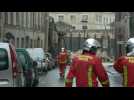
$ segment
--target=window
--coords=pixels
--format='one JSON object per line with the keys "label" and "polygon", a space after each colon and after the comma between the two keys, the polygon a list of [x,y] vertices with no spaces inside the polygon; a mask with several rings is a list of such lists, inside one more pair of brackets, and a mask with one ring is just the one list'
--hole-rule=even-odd
{"label": "window", "polygon": [[41,30],[41,25],[42,13],[40,11],[40,19],[39,17],[40,21],[40,32]]}
{"label": "window", "polygon": [[58,20],[61,21],[65,20],[64,19],[64,16],[60,16],[62,15],[58,16]]}
{"label": "window", "polygon": [[37,47],[36,43],[37,43],[35,39],[34,42],[34,47],[36,48]]}
{"label": "window", "polygon": [[86,26],[82,26],[82,29],[85,30],[89,28],[85,25]]}
{"label": "window", "polygon": [[44,23],[42,22],[44,22],[43,18],[44,20],[44,16],[42,12],[41,17],[41,31],[43,31],[43,27]]}
{"label": "window", "polygon": [[16,12],[13,12],[13,25],[16,25]]}
{"label": "window", "polygon": [[98,24],[99,20],[98,15],[96,15],[96,21]]}
{"label": "window", "polygon": [[23,12],[23,26],[26,27],[26,12]]}
{"label": "window", "polygon": [[[97,24],[102,24],[102,16],[100,15],[96,15],[96,20]],[[105,20],[105,19],[104,18],[104,20]]]}
{"label": "window", "polygon": [[24,48],[24,38],[21,38],[21,47]]}
{"label": "window", "polygon": [[101,25],[102,21],[102,16],[99,16],[99,22]]}
{"label": "window", "polygon": [[43,40],[41,40],[41,47],[43,47],[43,46],[42,43],[43,45]]}
{"label": "window", "polygon": [[72,15],[70,17],[72,23],[76,23],[76,16]]}
{"label": "window", "polygon": [[7,70],[9,66],[9,62],[8,64],[9,61],[8,60],[8,54],[6,50],[1,48],[0,49],[0,71],[3,70]]}
{"label": "window", "polygon": [[40,30],[40,12],[38,12],[38,30]]}
{"label": "window", "polygon": [[103,19],[103,23],[105,24],[105,16]]}
{"label": "window", "polygon": [[31,47],[32,49],[32,42],[33,42],[31,38],[30,48]]}
{"label": "window", "polygon": [[108,18],[108,25],[110,22],[110,18]]}
{"label": "window", "polygon": [[121,21],[122,13],[123,12],[118,12],[117,17],[117,21]]}
{"label": "window", "polygon": [[35,18],[36,24],[35,23],[36,27],[36,30],[38,30],[38,12],[34,13],[36,14]]}
{"label": "window", "polygon": [[19,25],[19,12],[16,12],[16,25]]}
{"label": "window", "polygon": [[87,23],[88,19],[88,15],[83,15],[82,17],[82,21],[86,21]]}
{"label": "window", "polygon": [[14,22],[13,17],[13,12],[10,12],[11,16],[10,17],[11,21],[11,25],[13,25],[13,20]]}
{"label": "window", "polygon": [[24,12],[22,12],[21,15],[21,26],[24,27]]}
{"label": "window", "polygon": [[82,29],[84,30],[88,29],[87,22],[82,22]]}
{"label": "window", "polygon": [[30,17],[31,19],[30,15],[31,17],[31,12],[26,12],[28,13],[27,16],[27,27],[30,28],[30,24],[31,22]]}
{"label": "window", "polygon": [[5,12],[5,24],[8,24],[8,12]]}
{"label": "window", "polygon": [[31,12],[30,15],[30,28],[33,28],[33,12]]}
{"label": "window", "polygon": [[36,27],[36,14],[37,13],[33,12],[33,27],[34,31]]}
{"label": "window", "polygon": [[106,18],[106,24],[108,24],[108,18]]}
{"label": "window", "polygon": [[29,20],[28,19],[29,15],[28,17],[28,12],[26,12],[26,26],[28,29],[28,22]]}
{"label": "window", "polygon": [[37,42],[37,47],[40,47],[40,39],[38,39]]}
{"label": "window", "polygon": [[111,17],[110,19],[110,23],[114,22],[113,21]]}
{"label": "window", "polygon": [[17,38],[17,46],[19,49],[19,38]]}
{"label": "window", "polygon": [[75,26],[72,27],[74,31],[76,28]]}
{"label": "window", "polygon": [[18,26],[19,25],[21,28],[22,26],[22,12],[18,12],[19,20]]}

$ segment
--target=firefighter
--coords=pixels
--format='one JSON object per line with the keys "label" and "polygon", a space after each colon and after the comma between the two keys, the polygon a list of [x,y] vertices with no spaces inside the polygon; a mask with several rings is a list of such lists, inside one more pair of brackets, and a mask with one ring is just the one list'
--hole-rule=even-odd
{"label": "firefighter", "polygon": [[115,62],[114,66],[115,70],[122,74],[123,80],[122,86],[123,85],[125,87],[134,87],[134,38],[130,38],[126,43],[126,55],[124,56],[119,57]]}
{"label": "firefighter", "polygon": [[64,77],[64,72],[67,65],[68,55],[66,50],[64,49],[66,48],[61,48],[61,51],[58,56],[58,63],[59,67],[60,77],[62,80]]}
{"label": "firefighter", "polygon": [[72,87],[73,82],[72,84],[73,78],[77,79],[76,80],[76,87],[98,87],[98,83],[97,78],[97,76],[99,80],[103,87],[104,86],[108,87],[109,86],[109,82],[108,77],[106,71],[105,71],[100,58],[99,59],[96,55],[97,50],[100,46],[99,42],[97,40],[90,38],[91,39],[87,39],[84,43],[82,51],[82,54],[79,55],[73,58],[71,66],[65,81],[65,86],[68,87]]}

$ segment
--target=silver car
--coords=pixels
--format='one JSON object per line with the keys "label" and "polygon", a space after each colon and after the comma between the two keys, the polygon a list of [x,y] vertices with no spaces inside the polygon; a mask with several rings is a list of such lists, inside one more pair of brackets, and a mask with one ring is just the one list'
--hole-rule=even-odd
{"label": "silver car", "polygon": [[22,68],[17,60],[16,52],[13,46],[8,44],[9,43],[0,43],[0,87],[22,87],[24,85],[23,76],[23,72]]}
{"label": "silver car", "polygon": [[45,61],[45,57],[46,59],[44,51],[42,48],[28,48],[25,50],[27,50],[30,56],[33,60],[37,62],[37,64],[38,72],[42,74],[43,72],[47,71],[47,66],[48,66],[46,62]]}

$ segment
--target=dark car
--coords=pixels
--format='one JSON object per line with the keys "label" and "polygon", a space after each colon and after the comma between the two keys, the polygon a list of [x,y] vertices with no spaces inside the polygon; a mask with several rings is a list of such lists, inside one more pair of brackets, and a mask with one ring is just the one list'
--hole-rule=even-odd
{"label": "dark car", "polygon": [[30,58],[29,54],[25,49],[21,48],[17,49],[16,50],[17,54],[22,66],[23,66],[23,69],[25,81],[25,87],[37,86],[39,82],[39,79],[37,67],[37,63]]}
{"label": "dark car", "polygon": [[52,69],[56,67],[56,61],[49,52],[47,52],[45,53],[46,59],[47,64],[48,62],[48,70]]}

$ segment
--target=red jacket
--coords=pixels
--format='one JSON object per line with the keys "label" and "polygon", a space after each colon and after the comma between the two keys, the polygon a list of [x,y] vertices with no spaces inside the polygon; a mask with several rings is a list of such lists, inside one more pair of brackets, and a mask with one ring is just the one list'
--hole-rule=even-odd
{"label": "red jacket", "polygon": [[117,60],[114,65],[114,68],[120,73],[122,73],[123,77],[123,85],[126,87],[134,87],[134,57],[131,57],[123,56],[118,59]]}
{"label": "red jacket", "polygon": [[98,83],[97,78],[97,76],[100,81],[103,87],[104,86],[109,86],[109,82],[108,77],[105,70],[104,70],[101,60],[94,55],[92,54],[81,54],[83,55],[79,55],[79,56],[74,58],[69,72],[67,76],[67,78],[65,82],[66,87],[72,87],[72,81],[75,76],[76,80],[76,86],[79,87],[98,87]]}
{"label": "red jacket", "polygon": [[60,52],[58,56],[58,64],[67,64],[67,60],[68,56],[66,52]]}

